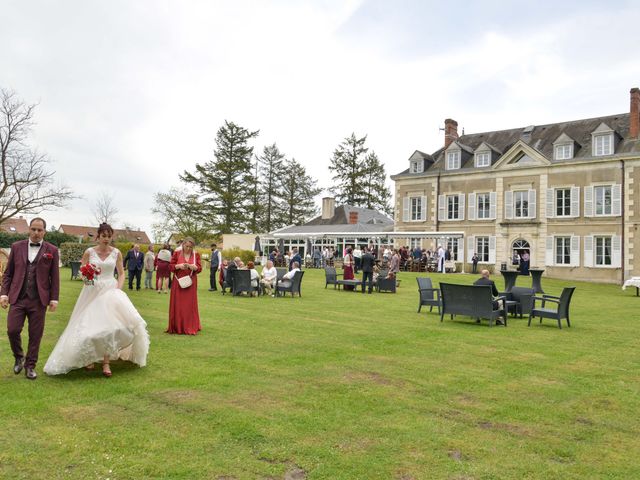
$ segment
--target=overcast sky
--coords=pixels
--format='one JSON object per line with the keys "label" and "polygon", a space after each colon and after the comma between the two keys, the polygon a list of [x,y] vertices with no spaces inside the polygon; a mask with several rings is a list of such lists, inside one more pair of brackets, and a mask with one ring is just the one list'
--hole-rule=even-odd
{"label": "overcast sky", "polygon": [[0,0],[3,21],[0,36],[0,87],[13,89],[28,103],[39,103],[32,144],[51,155],[58,178],[83,197],[65,209],[44,213],[50,224],[93,224],[91,210],[100,190],[114,195],[119,211],[117,224],[128,223],[150,231],[153,194],[179,184],[178,173],[212,159],[216,130],[228,119],[250,130],[261,130],[254,151],[275,142],[286,155],[300,161],[325,189],[330,185],[329,160],[335,147],[349,134],[368,135],[368,146],[375,150],[390,175],[407,169],[409,156],[417,149],[430,153],[441,146],[443,119],[451,117],[468,133],[629,112],[629,89],[640,85],[640,1],[497,1],[473,2],[354,0],[282,1]]}

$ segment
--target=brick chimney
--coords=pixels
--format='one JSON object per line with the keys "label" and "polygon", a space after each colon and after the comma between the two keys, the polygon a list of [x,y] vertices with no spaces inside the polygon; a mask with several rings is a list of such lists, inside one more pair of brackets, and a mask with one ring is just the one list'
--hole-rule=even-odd
{"label": "brick chimney", "polygon": [[358,222],[358,212],[354,211],[350,211],[349,214],[348,224],[357,224]]}
{"label": "brick chimney", "polygon": [[445,149],[454,141],[458,138],[458,132],[457,130],[458,124],[455,120],[451,119],[445,119],[445,126],[444,130],[445,134],[445,142],[444,147]]}
{"label": "brick chimney", "polygon": [[640,89],[636,87],[630,90],[630,118],[629,137],[633,139],[637,139],[639,135],[640,131]]}
{"label": "brick chimney", "polygon": [[334,216],[335,212],[335,198],[331,197],[324,197],[322,200],[322,219],[330,219]]}

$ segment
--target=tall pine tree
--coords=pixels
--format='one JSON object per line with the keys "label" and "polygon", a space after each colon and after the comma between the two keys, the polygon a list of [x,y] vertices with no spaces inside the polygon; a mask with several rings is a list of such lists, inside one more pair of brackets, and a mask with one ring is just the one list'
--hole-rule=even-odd
{"label": "tall pine tree", "polygon": [[286,225],[301,225],[312,216],[316,214],[318,210],[313,198],[323,190],[317,187],[317,181],[307,174],[305,168],[293,158],[285,163],[284,170],[287,174],[283,176],[280,189],[282,201],[282,208],[279,220]]}
{"label": "tall pine tree", "polygon": [[253,179],[253,183],[250,188],[249,195],[249,202],[247,206],[247,228],[249,232],[255,233],[263,231],[264,219],[264,200],[265,196],[263,192],[263,186],[259,176],[259,163],[257,157],[256,157],[252,167],[254,172]]}
{"label": "tall pine tree", "polygon": [[391,199],[391,193],[386,184],[386,174],[384,166],[379,160],[375,152],[371,151],[365,158],[362,185],[364,192],[364,202],[363,206],[383,212],[391,216],[393,215],[390,203]]}
{"label": "tall pine tree", "polygon": [[330,170],[333,174],[334,186],[329,189],[335,196],[338,203],[344,203],[355,206],[361,206],[364,202],[364,191],[362,187],[362,176],[364,169],[364,160],[369,148],[364,146],[366,140],[366,136],[357,139],[354,132],[350,137],[346,137],[340,145],[336,148],[330,161]]}
{"label": "tall pine tree", "polygon": [[373,151],[369,154],[369,148],[365,146],[367,135],[357,138],[353,132],[350,136],[345,138],[341,144],[336,148],[330,161],[330,170],[335,185],[328,190],[336,197],[337,202],[354,206],[379,210],[391,214],[391,208],[389,204],[391,197],[390,191],[386,185],[386,175],[384,166]]}
{"label": "tall pine tree", "polygon": [[262,155],[257,158],[260,166],[260,178],[262,185],[262,191],[264,196],[263,211],[263,219],[264,231],[268,232],[285,225],[279,220],[283,217],[278,213],[281,209],[281,189],[282,177],[284,172],[283,165],[285,155],[281,153],[275,143],[264,147]]}
{"label": "tall pine tree", "polygon": [[248,141],[258,136],[259,131],[252,132],[231,122],[225,121],[224,125],[219,129],[216,135],[216,148],[214,152],[215,160],[196,165],[194,174],[186,170],[180,177],[181,180],[196,187],[201,197],[201,206],[208,214],[215,231],[221,233],[229,233],[247,230],[251,222],[247,207],[250,203],[250,194],[248,186],[253,185],[256,180],[252,171],[252,163],[253,147],[248,145]]}

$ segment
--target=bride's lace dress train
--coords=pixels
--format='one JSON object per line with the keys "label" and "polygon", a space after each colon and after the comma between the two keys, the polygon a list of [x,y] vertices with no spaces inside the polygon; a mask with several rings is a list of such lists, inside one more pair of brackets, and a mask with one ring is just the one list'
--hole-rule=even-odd
{"label": "bride's lace dress train", "polygon": [[106,354],[110,360],[122,359],[145,367],[150,342],[145,322],[124,292],[117,288],[117,282],[114,276],[118,250],[114,249],[105,260],[101,260],[93,248],[90,251],[90,262],[101,268],[101,272],[94,281],[94,285],[85,285],[79,296],[68,324],[58,341],[44,367],[44,372],[49,375],[63,374],[95,362],[102,362]]}

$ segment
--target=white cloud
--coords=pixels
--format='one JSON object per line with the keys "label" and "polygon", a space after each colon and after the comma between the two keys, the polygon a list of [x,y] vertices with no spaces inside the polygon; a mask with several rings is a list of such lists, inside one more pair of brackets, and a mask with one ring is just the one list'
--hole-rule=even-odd
{"label": "white cloud", "polygon": [[[98,191],[106,189],[115,193],[121,219],[149,230],[153,194],[178,183],[178,173],[212,158],[215,133],[226,118],[250,129],[261,129],[255,151],[276,141],[283,152],[301,162],[326,188],[330,183],[328,165],[333,148],[351,132],[369,135],[368,143],[385,163],[389,174],[402,170],[414,148],[433,152],[442,142],[441,126],[445,117],[453,117],[469,132],[551,122],[626,111],[628,90],[640,81],[640,69],[634,55],[639,8],[630,4],[607,12],[588,5],[573,16],[529,24],[523,13],[522,27],[469,31],[466,40],[440,49],[416,48],[409,56],[396,49],[421,35],[402,31],[377,14],[369,18],[367,35],[351,30],[353,15],[366,15],[371,4],[359,1],[296,2],[120,1],[108,3],[81,0],[65,2],[22,2],[5,5],[11,22],[0,33],[6,48],[0,52],[0,64],[6,65],[0,85],[14,88],[28,101],[39,101],[35,142],[56,160],[59,176],[85,197],[68,210],[48,213],[52,223],[86,223],[91,219],[90,206]],[[455,18],[424,18],[425,29],[435,22],[455,24]],[[394,12],[395,17],[425,12],[419,9]],[[615,46],[609,33],[611,24],[616,24]]]}

